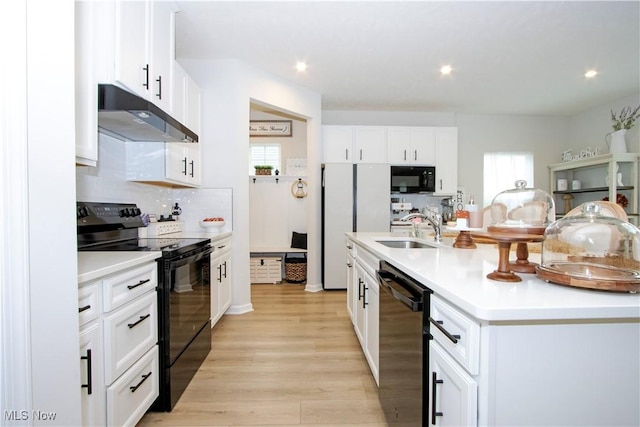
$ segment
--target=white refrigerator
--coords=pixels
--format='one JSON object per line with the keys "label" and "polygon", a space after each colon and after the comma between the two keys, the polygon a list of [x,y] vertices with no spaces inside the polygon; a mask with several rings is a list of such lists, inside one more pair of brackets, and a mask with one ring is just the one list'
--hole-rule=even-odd
{"label": "white refrigerator", "polygon": [[388,232],[390,228],[390,166],[386,164],[362,164],[328,163],[322,165],[322,280],[324,289],[346,289],[347,283],[345,232],[356,231]]}

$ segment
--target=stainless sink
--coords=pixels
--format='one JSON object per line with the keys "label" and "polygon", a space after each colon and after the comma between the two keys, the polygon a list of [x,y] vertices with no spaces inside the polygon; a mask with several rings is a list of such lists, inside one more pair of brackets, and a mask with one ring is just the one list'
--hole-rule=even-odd
{"label": "stainless sink", "polygon": [[404,249],[413,248],[435,248],[435,246],[429,245],[424,243],[411,240],[377,240],[376,242],[388,247],[393,248],[406,248]]}

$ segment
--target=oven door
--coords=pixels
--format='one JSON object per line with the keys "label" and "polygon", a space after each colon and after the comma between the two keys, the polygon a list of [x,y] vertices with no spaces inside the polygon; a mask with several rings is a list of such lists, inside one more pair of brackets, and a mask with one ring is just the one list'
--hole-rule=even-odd
{"label": "oven door", "polygon": [[195,338],[205,325],[210,327],[210,255],[212,251],[212,247],[206,247],[182,256],[177,259],[171,259],[165,262],[165,276],[162,281],[162,293],[165,299],[163,307],[165,311],[161,316],[165,324],[164,336],[168,336],[168,347],[169,365],[173,364]]}

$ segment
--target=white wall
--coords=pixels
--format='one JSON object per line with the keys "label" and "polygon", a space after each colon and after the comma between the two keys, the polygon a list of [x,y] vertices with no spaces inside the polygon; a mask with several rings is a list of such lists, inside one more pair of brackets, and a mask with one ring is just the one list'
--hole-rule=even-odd
{"label": "white wall", "polygon": [[[483,157],[485,152],[512,151],[525,151],[534,153],[534,183],[528,183],[528,187],[533,187],[549,191],[548,174],[547,164],[560,162],[561,147],[565,147],[569,138],[569,124],[567,118],[546,116],[470,115],[458,114],[456,118],[459,139],[458,144],[458,187],[464,187],[466,194],[474,194],[476,200],[479,204],[483,199]],[[513,183],[508,183],[505,188],[511,188]]]}
{"label": "white wall", "polygon": [[[286,159],[306,159],[307,151],[307,136],[306,121],[290,117],[284,117],[280,115],[265,112],[261,111],[251,110],[250,115],[251,120],[292,120],[292,137],[250,137],[250,143],[256,143],[260,144],[271,143],[276,143],[281,145],[281,156],[282,162],[280,172],[281,175],[287,174]],[[255,174],[251,169],[250,174]]]}
{"label": "white wall", "polygon": [[[586,111],[570,118],[570,132],[569,139],[566,149],[572,149],[574,153],[579,153],[581,149],[588,147],[596,148],[600,147],[602,153],[608,153],[608,147],[605,142],[605,135],[612,132],[610,114],[612,110],[617,114],[625,107],[629,106],[633,109],[640,104],[640,94],[636,94],[631,96],[625,97]],[[640,121],[637,121],[635,126],[626,133],[627,148],[628,152],[640,153]]]}
{"label": "white wall", "polygon": [[[3,51],[12,62],[11,67],[3,67],[2,84],[10,84],[10,98],[6,100],[4,86],[1,100],[3,109],[2,152],[14,154],[13,158],[1,158],[3,177],[17,178],[14,182],[2,182],[2,226],[12,230],[9,234],[2,233],[2,283],[0,287],[2,354],[0,361],[0,394],[2,425],[70,426],[80,424],[80,382],[77,268],[75,229],[74,136],[74,5],[71,0],[57,2],[37,1],[10,2],[3,11],[2,28],[11,30],[13,34],[1,33],[12,48]],[[12,203],[6,204],[5,194],[13,197]],[[5,265],[5,254],[14,259]],[[3,125],[6,118],[11,118],[8,128]],[[46,420],[36,415],[50,413]],[[11,150],[6,150],[6,144],[12,144]],[[8,415],[17,413],[11,421]],[[22,237],[23,241],[13,240]]]}
{"label": "white wall", "polygon": [[[281,111],[307,119],[307,159],[309,165],[319,165],[321,158],[320,136],[321,110],[320,95],[256,69],[236,60],[211,61],[183,60],[182,65],[202,89],[202,132],[203,185],[210,186],[228,187],[233,189],[233,219],[234,225],[233,242],[233,285],[232,306],[228,313],[239,313],[252,310],[249,267],[250,242],[249,233],[250,220],[249,209],[249,180],[247,174],[247,165],[249,154],[249,137],[250,103],[255,101],[262,105],[270,105]],[[320,285],[320,168],[309,167],[307,178],[309,190],[307,214],[309,255],[308,260],[308,289],[317,289]]]}

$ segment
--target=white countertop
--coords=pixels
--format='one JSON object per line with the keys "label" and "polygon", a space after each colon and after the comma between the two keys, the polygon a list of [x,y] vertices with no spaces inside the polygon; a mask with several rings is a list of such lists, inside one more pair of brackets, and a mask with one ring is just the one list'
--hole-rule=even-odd
{"label": "white countertop", "polygon": [[[522,278],[521,282],[501,282],[488,279],[486,275],[497,269],[498,260],[498,247],[491,244],[478,244],[476,249],[458,249],[452,247],[452,238],[446,239],[435,249],[400,249],[388,248],[375,240],[415,240],[433,243],[429,237],[422,239],[402,237],[397,233],[365,232],[347,234],[380,258],[389,262],[434,291],[438,295],[456,305],[478,319],[488,321],[519,321],[565,319],[587,319],[640,318],[640,294],[618,293],[575,288],[546,282],[537,278],[534,274],[516,273]],[[540,253],[530,253],[529,262],[540,262]],[[515,261],[515,251],[510,258]]]}
{"label": "white countertop", "polygon": [[191,232],[183,232],[185,238],[210,238],[212,243],[223,239],[232,235],[232,231],[209,231],[201,230],[203,231]]}
{"label": "white countertop", "polygon": [[[87,252],[78,252],[78,283],[82,283],[96,279],[115,272],[149,262],[154,261],[162,256],[162,251],[102,251],[89,251]],[[232,235],[232,232],[210,232],[204,231],[184,233],[184,238],[210,238],[213,245],[216,242]]]}
{"label": "white countertop", "polygon": [[149,262],[154,261],[162,256],[162,251],[137,251],[124,251],[120,252],[116,251],[107,251],[103,252],[97,251],[91,251],[87,252],[78,252],[78,284],[86,282],[132,267]]}

